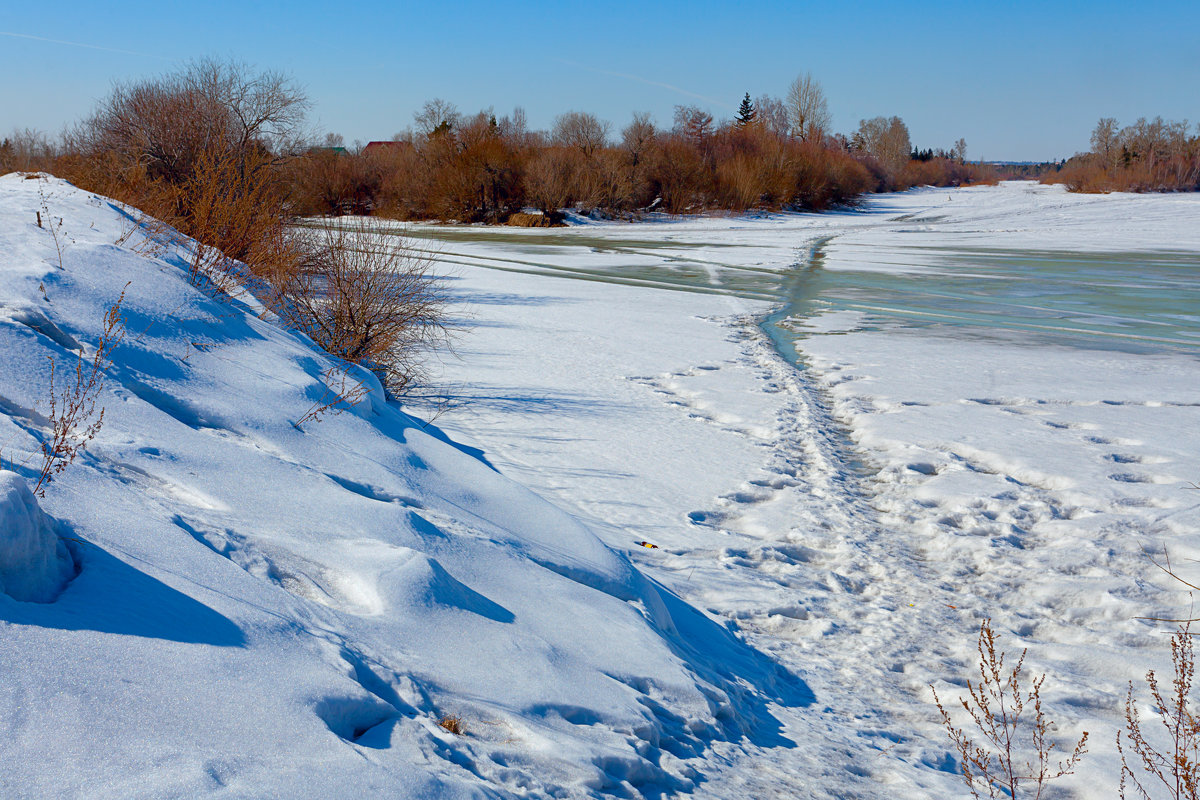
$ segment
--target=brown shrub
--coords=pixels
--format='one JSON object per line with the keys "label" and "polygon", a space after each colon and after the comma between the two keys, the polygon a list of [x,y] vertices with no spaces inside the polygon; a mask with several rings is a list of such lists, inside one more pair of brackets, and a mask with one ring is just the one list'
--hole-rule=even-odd
{"label": "brown shrub", "polygon": [[1117,734],[1117,746],[1121,761],[1120,797],[1124,800],[1127,785],[1132,784],[1137,796],[1148,799],[1150,794],[1137,772],[1141,772],[1152,788],[1162,786],[1165,796],[1176,799],[1200,797],[1200,719],[1195,713],[1191,692],[1195,676],[1195,660],[1189,620],[1171,638],[1172,661],[1174,673],[1170,692],[1164,696],[1153,669],[1147,672],[1146,679],[1155,711],[1165,729],[1167,746],[1162,750],[1149,739],[1155,736],[1142,726],[1141,715],[1134,700],[1133,685],[1130,681],[1124,709],[1126,742],[1136,756],[1132,767],[1122,742],[1122,731]]}
{"label": "brown shrub", "polygon": [[322,349],[348,362],[361,364],[371,369],[390,393],[397,396],[425,377],[420,357],[431,349],[448,343],[449,330],[444,311],[446,296],[442,281],[433,273],[430,255],[411,246],[402,235],[366,221],[358,220],[301,230],[293,249],[302,255],[297,267],[273,277],[274,293],[270,303],[285,323],[309,336]]}

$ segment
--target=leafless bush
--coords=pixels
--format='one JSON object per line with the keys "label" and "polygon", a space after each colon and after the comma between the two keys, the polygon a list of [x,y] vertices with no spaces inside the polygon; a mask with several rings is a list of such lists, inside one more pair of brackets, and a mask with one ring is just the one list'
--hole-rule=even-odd
{"label": "leafless bush", "polygon": [[58,475],[66,469],[101,429],[104,416],[104,408],[96,409],[96,403],[104,386],[106,369],[111,363],[111,353],[124,337],[125,329],[120,309],[125,293],[123,289],[121,294],[105,315],[100,341],[89,363],[85,364],[82,353],[78,354],[73,381],[64,386],[56,387],[57,362],[50,356],[49,401],[50,438],[41,443],[42,463],[33,493],[41,497],[45,497],[45,488]]}
{"label": "leafless bush", "polygon": [[[959,754],[962,775],[974,797],[980,797],[985,789],[989,798],[1009,798],[1015,800],[1021,795],[1040,799],[1049,781],[1071,774],[1086,751],[1088,733],[1084,732],[1067,759],[1052,767],[1050,758],[1058,743],[1047,742],[1047,733],[1054,724],[1044,716],[1040,691],[1046,676],[1033,680],[1031,690],[1022,690],[1021,679],[1025,650],[1009,672],[1004,669],[1005,653],[996,651],[996,637],[988,619],[981,623],[978,644],[980,679],[978,684],[967,681],[968,697],[958,699],[981,739],[976,741],[964,728],[956,727],[949,712],[932,686],[935,701],[944,725]],[[1022,716],[1029,707],[1033,712],[1033,720],[1022,720]],[[1022,751],[1033,753],[1022,763]],[[1023,785],[1033,787],[1020,794]]]}
{"label": "leafless bush", "polygon": [[206,59],[195,62],[177,72],[147,81],[118,85],[100,104],[93,116],[76,128],[73,137],[78,147],[88,153],[114,152],[146,165],[151,178],[162,178],[175,185],[186,184],[203,158],[217,151],[231,152],[240,157],[260,148],[277,153],[287,151],[298,134],[308,103],[303,95],[286,77],[274,72],[257,73],[241,63]]}
{"label": "leafless bush", "polygon": [[278,168],[298,137],[307,102],[298,89],[279,73],[256,73],[240,63],[202,60],[167,76],[117,86],[90,117],[75,127],[66,140],[73,154],[61,159],[62,172],[79,186],[120,199],[196,240],[189,270],[191,282],[226,294],[243,280],[233,278],[236,262],[245,262],[253,269],[266,268],[255,261],[279,251],[270,242],[278,239],[284,216],[284,201]]}
{"label": "leafless bush", "polygon": [[428,254],[411,246],[403,236],[360,219],[342,225],[330,224],[302,231],[298,249],[304,254],[298,268],[276,279],[272,304],[283,321],[311,337],[316,344],[339,358],[369,367],[393,396],[402,394],[425,376],[420,357],[431,349],[448,344],[448,327],[444,311],[446,302],[444,286],[432,270],[433,263]]}

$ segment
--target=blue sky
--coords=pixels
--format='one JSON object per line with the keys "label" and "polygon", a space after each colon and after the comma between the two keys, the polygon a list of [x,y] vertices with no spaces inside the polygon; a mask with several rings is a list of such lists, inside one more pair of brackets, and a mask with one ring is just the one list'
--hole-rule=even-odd
{"label": "blue sky", "polygon": [[947,147],[960,136],[968,141],[970,158],[1035,159],[1064,157],[1084,148],[1097,117],[1114,115],[1123,125],[1141,116],[1200,119],[1200,2],[958,3],[659,2],[557,3],[518,2],[412,3],[215,2],[190,4],[59,0],[51,6],[6,1],[0,32],[0,133],[27,126],[55,132],[82,115],[117,81],[151,77],[201,56],[229,57],[290,74],[313,100],[313,122],[352,141],[386,138],[412,123],[412,113],[429,97],[443,97],[468,112],[492,105],[500,115],[521,104],[534,127],[547,127],[562,110],[587,110],[621,127],[633,111],[648,111],[669,125],[675,104],[697,103],[720,117],[731,116],[743,93],[782,95],[797,72],[810,71],[825,87],[836,130],[850,132],[865,117],[899,114],[907,123],[918,147]]}

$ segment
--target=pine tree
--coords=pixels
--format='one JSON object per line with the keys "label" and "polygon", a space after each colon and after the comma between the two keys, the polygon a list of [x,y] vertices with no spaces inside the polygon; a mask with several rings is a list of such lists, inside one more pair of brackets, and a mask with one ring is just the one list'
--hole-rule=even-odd
{"label": "pine tree", "polygon": [[754,123],[757,117],[757,113],[751,100],[748,91],[741,102],[736,119],[736,125],[739,127],[746,127]]}

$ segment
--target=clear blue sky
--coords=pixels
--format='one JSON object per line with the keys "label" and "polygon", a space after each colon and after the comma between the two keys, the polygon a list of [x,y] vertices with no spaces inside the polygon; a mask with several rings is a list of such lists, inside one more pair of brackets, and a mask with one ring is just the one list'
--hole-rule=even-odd
{"label": "clear blue sky", "polygon": [[513,2],[413,3],[213,2],[203,3],[58,1],[50,5],[5,0],[0,35],[0,134],[26,126],[55,132],[86,113],[114,82],[154,76],[201,56],[230,57],[289,74],[308,91],[318,127],[343,134],[348,142],[388,137],[408,125],[425,98],[443,97],[468,112],[492,105],[500,115],[521,104],[534,127],[548,127],[557,112],[587,110],[621,127],[637,109],[669,125],[675,104],[698,103],[719,117],[731,116],[744,92],[782,95],[797,72],[811,71],[826,88],[836,131],[850,132],[864,116],[903,116],[918,147],[949,147],[960,135],[968,141],[970,158],[1035,159],[1064,157],[1084,148],[1097,117],[1114,116],[1124,125],[1141,116],[1200,119],[1200,2],[833,3],[829,2]]}

